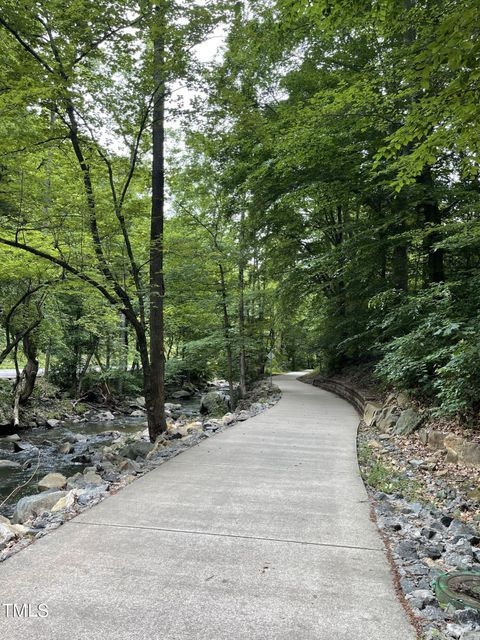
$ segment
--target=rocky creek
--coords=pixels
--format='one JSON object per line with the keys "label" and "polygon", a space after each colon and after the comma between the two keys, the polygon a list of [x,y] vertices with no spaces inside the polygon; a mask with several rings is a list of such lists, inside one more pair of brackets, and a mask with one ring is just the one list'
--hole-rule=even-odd
{"label": "rocky creek", "polygon": [[82,511],[115,493],[134,480],[204,439],[262,412],[277,402],[280,396],[280,389],[266,381],[258,381],[238,403],[234,412],[229,411],[228,398],[219,384],[213,390],[210,386],[203,396],[172,394],[174,403],[166,403],[167,429],[154,443],[150,443],[141,397],[114,409],[118,416],[102,407],[87,410],[82,417],[68,419],[64,413],[62,420],[46,418],[47,427],[41,426],[6,435],[0,439],[0,502],[2,502],[0,517],[0,563]]}
{"label": "rocky creek", "polygon": [[[38,492],[38,480],[51,472],[58,472],[68,477],[84,470],[89,465],[92,451],[99,450],[123,436],[142,434],[147,427],[144,415],[113,415],[109,412],[100,411],[90,419],[69,421],[52,420],[53,427],[39,427],[24,429],[0,439],[0,504],[6,501],[0,508],[0,514],[8,517],[12,514],[15,504],[21,497]],[[184,416],[188,419],[192,419],[199,414],[201,396],[197,395],[189,398],[177,399],[170,406],[170,412],[175,417]],[[14,489],[26,484],[10,498],[8,497]],[[132,414],[142,414],[141,410],[132,410]],[[106,415],[109,419],[103,419]]]}

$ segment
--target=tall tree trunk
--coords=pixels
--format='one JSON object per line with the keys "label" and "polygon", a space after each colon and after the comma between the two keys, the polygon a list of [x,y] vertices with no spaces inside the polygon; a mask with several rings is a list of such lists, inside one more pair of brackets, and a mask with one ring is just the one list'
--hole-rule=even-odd
{"label": "tall tree trunk", "polygon": [[408,291],[408,252],[407,247],[404,243],[394,245],[392,256],[392,283],[394,288],[400,291]]}
{"label": "tall tree trunk", "polygon": [[166,4],[161,0],[157,0],[154,10],[155,18],[153,28],[154,63],[153,70],[154,95],[152,132],[153,153],[152,168],[152,195],[150,249],[150,372],[146,371],[144,362],[144,378],[148,387],[148,396],[146,400],[148,424],[150,438],[153,442],[166,429],[164,375],[165,370],[164,347],[164,323],[163,304],[164,290],[163,261],[164,203],[164,157],[165,135],[164,121],[165,109],[165,85],[164,72],[165,54]]}
{"label": "tall tree trunk", "polygon": [[123,394],[124,381],[124,377],[122,374],[126,373],[128,369],[128,329],[126,317],[123,313],[120,313],[120,337],[121,335],[120,359],[119,366],[120,374],[118,378],[117,391],[120,396]]}
{"label": "tall tree trunk", "polygon": [[91,343],[91,349],[87,352],[87,356],[85,362],[82,367],[78,375],[76,393],[77,397],[81,397],[83,381],[91,362],[98,344],[98,338],[94,338]]}
{"label": "tall tree trunk", "polygon": [[239,355],[239,392],[242,399],[246,394],[246,366],[245,343],[245,315],[244,292],[245,285],[244,280],[244,214],[242,210],[240,224],[240,247],[239,270],[239,305],[238,314],[240,346]]}
{"label": "tall tree trunk", "polygon": [[52,340],[53,339],[49,338],[46,349],[45,354],[45,355],[44,378],[47,383],[49,381],[50,373],[51,350],[52,348]]}
{"label": "tall tree trunk", "polygon": [[233,362],[232,349],[230,339],[230,320],[228,312],[227,295],[225,277],[223,266],[220,262],[218,265],[220,278],[220,285],[221,303],[223,314],[223,325],[226,348],[227,364],[227,373],[228,379],[231,409],[234,410],[236,406],[236,401],[233,377]]}
{"label": "tall tree trunk", "polygon": [[111,365],[111,346],[112,348],[111,341],[111,337],[110,332],[107,336],[106,342],[106,346],[105,359],[106,365],[105,365],[107,370],[110,369]]}
{"label": "tall tree trunk", "polygon": [[425,280],[426,284],[444,282],[445,278],[444,265],[444,249],[434,247],[441,239],[441,234],[439,227],[442,221],[442,215],[435,192],[435,186],[430,166],[426,166],[418,178],[418,183],[422,185],[424,192],[419,208],[424,220],[426,234],[424,237],[423,246],[427,255],[427,259],[425,267]]}

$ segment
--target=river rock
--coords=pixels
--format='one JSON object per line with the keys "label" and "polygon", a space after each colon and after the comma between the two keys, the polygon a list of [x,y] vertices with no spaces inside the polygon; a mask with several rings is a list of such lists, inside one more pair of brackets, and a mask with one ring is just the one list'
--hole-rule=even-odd
{"label": "river rock", "polygon": [[14,441],[13,446],[14,452],[29,452],[34,453],[38,452],[38,448],[31,444],[31,443],[24,441]]}
{"label": "river rock", "polygon": [[137,410],[132,411],[130,415],[132,417],[143,417],[146,415],[144,410],[140,409],[135,409]]}
{"label": "river rock", "polygon": [[72,443],[70,442],[65,442],[59,446],[58,451],[61,454],[66,455],[71,453],[74,451],[74,447]]}
{"label": "river rock", "polygon": [[49,473],[38,482],[38,487],[42,490],[57,489],[61,489],[65,487],[67,482],[67,478],[63,474],[59,473]]}
{"label": "river rock", "polygon": [[61,421],[60,420],[51,418],[46,420],[46,426],[50,428],[55,428],[61,425]]}
{"label": "river rock", "polygon": [[64,496],[52,507],[51,511],[55,513],[56,512],[65,510],[70,509],[73,507],[75,500],[75,493],[72,489]]}
{"label": "river rock", "polygon": [[67,481],[66,488],[69,490],[73,489],[80,486],[80,482],[83,481],[83,474],[79,472],[78,472],[68,478]]}
{"label": "river rock", "polygon": [[185,389],[181,389],[172,393],[171,396],[172,398],[177,399],[187,398],[191,397],[192,394],[193,393]]}
{"label": "river rock", "polygon": [[154,443],[152,448],[145,458],[149,459],[153,458],[168,445],[168,441],[162,436],[159,436]]}
{"label": "river rock", "polygon": [[415,431],[420,425],[424,417],[413,409],[410,408],[403,411],[400,415],[394,429],[395,434],[404,436],[409,435]]}
{"label": "river rock", "polygon": [[241,421],[239,422],[247,420],[251,417],[249,412],[245,410],[242,410],[236,414],[236,420]]}
{"label": "river rock", "polygon": [[138,440],[140,441],[133,442],[122,447],[118,452],[120,456],[134,460],[138,458],[145,458],[152,449],[154,444],[143,440]]}
{"label": "river rock", "polygon": [[98,421],[110,421],[115,419],[115,417],[112,412],[107,410],[108,411],[103,411],[98,413],[96,417],[97,422]]}
{"label": "river rock", "polygon": [[102,484],[103,484],[103,480],[101,476],[94,471],[93,470],[89,470],[83,473],[83,480],[85,485],[93,485],[98,486]]}
{"label": "river rock", "polygon": [[7,460],[0,460],[0,469],[17,469],[21,467],[21,464],[15,461]]}
{"label": "river rock", "polygon": [[123,473],[133,474],[137,473],[141,469],[140,465],[133,460],[127,459],[123,461],[122,461],[119,466],[119,470]]}
{"label": "river rock", "polygon": [[201,398],[200,409],[200,413],[220,417],[227,413],[229,409],[230,400],[228,395],[220,391],[210,391]]}
{"label": "river rock", "polygon": [[12,522],[22,524],[31,517],[42,514],[44,511],[48,511],[67,493],[64,491],[54,491],[52,492],[43,492],[36,495],[26,496],[20,499],[16,506],[12,519]]}
{"label": "river rock", "polygon": [[8,442],[17,442],[21,440],[21,437],[17,434],[16,433],[4,437],[3,440],[7,441]]}
{"label": "river rock", "polygon": [[0,552],[4,549],[11,540],[15,538],[15,535],[10,526],[4,523],[0,523]]}

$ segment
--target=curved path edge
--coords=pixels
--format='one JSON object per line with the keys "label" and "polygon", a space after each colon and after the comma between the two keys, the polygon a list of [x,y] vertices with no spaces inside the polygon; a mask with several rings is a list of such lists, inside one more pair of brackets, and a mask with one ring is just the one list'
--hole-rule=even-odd
{"label": "curved path edge", "polygon": [[[0,637],[14,639],[137,640],[387,640],[412,640],[416,637],[396,597],[382,541],[369,517],[369,505],[356,460],[356,431],[359,417],[347,402],[330,393],[295,380],[299,373],[276,377],[283,394],[279,403],[265,412],[191,448],[73,520],[0,565]],[[4,604],[30,604],[29,616],[8,616]],[[40,604],[48,606],[47,617],[35,616]]]}

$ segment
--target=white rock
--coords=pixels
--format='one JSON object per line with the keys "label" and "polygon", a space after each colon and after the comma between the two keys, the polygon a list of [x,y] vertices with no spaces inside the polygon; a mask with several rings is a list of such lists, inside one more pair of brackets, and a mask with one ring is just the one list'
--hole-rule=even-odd
{"label": "white rock", "polygon": [[72,489],[56,503],[52,508],[52,512],[56,512],[69,509],[74,506],[75,497],[75,493]]}
{"label": "white rock", "polygon": [[10,526],[2,523],[0,523],[0,550],[3,550],[10,541],[14,539],[15,535]]}
{"label": "white rock", "polygon": [[59,473],[49,473],[37,483],[41,490],[56,489],[61,489],[65,486],[67,482],[67,478],[63,474]]}
{"label": "white rock", "polygon": [[17,434],[16,433],[7,436],[3,439],[9,442],[17,442],[21,440],[21,437]]}

